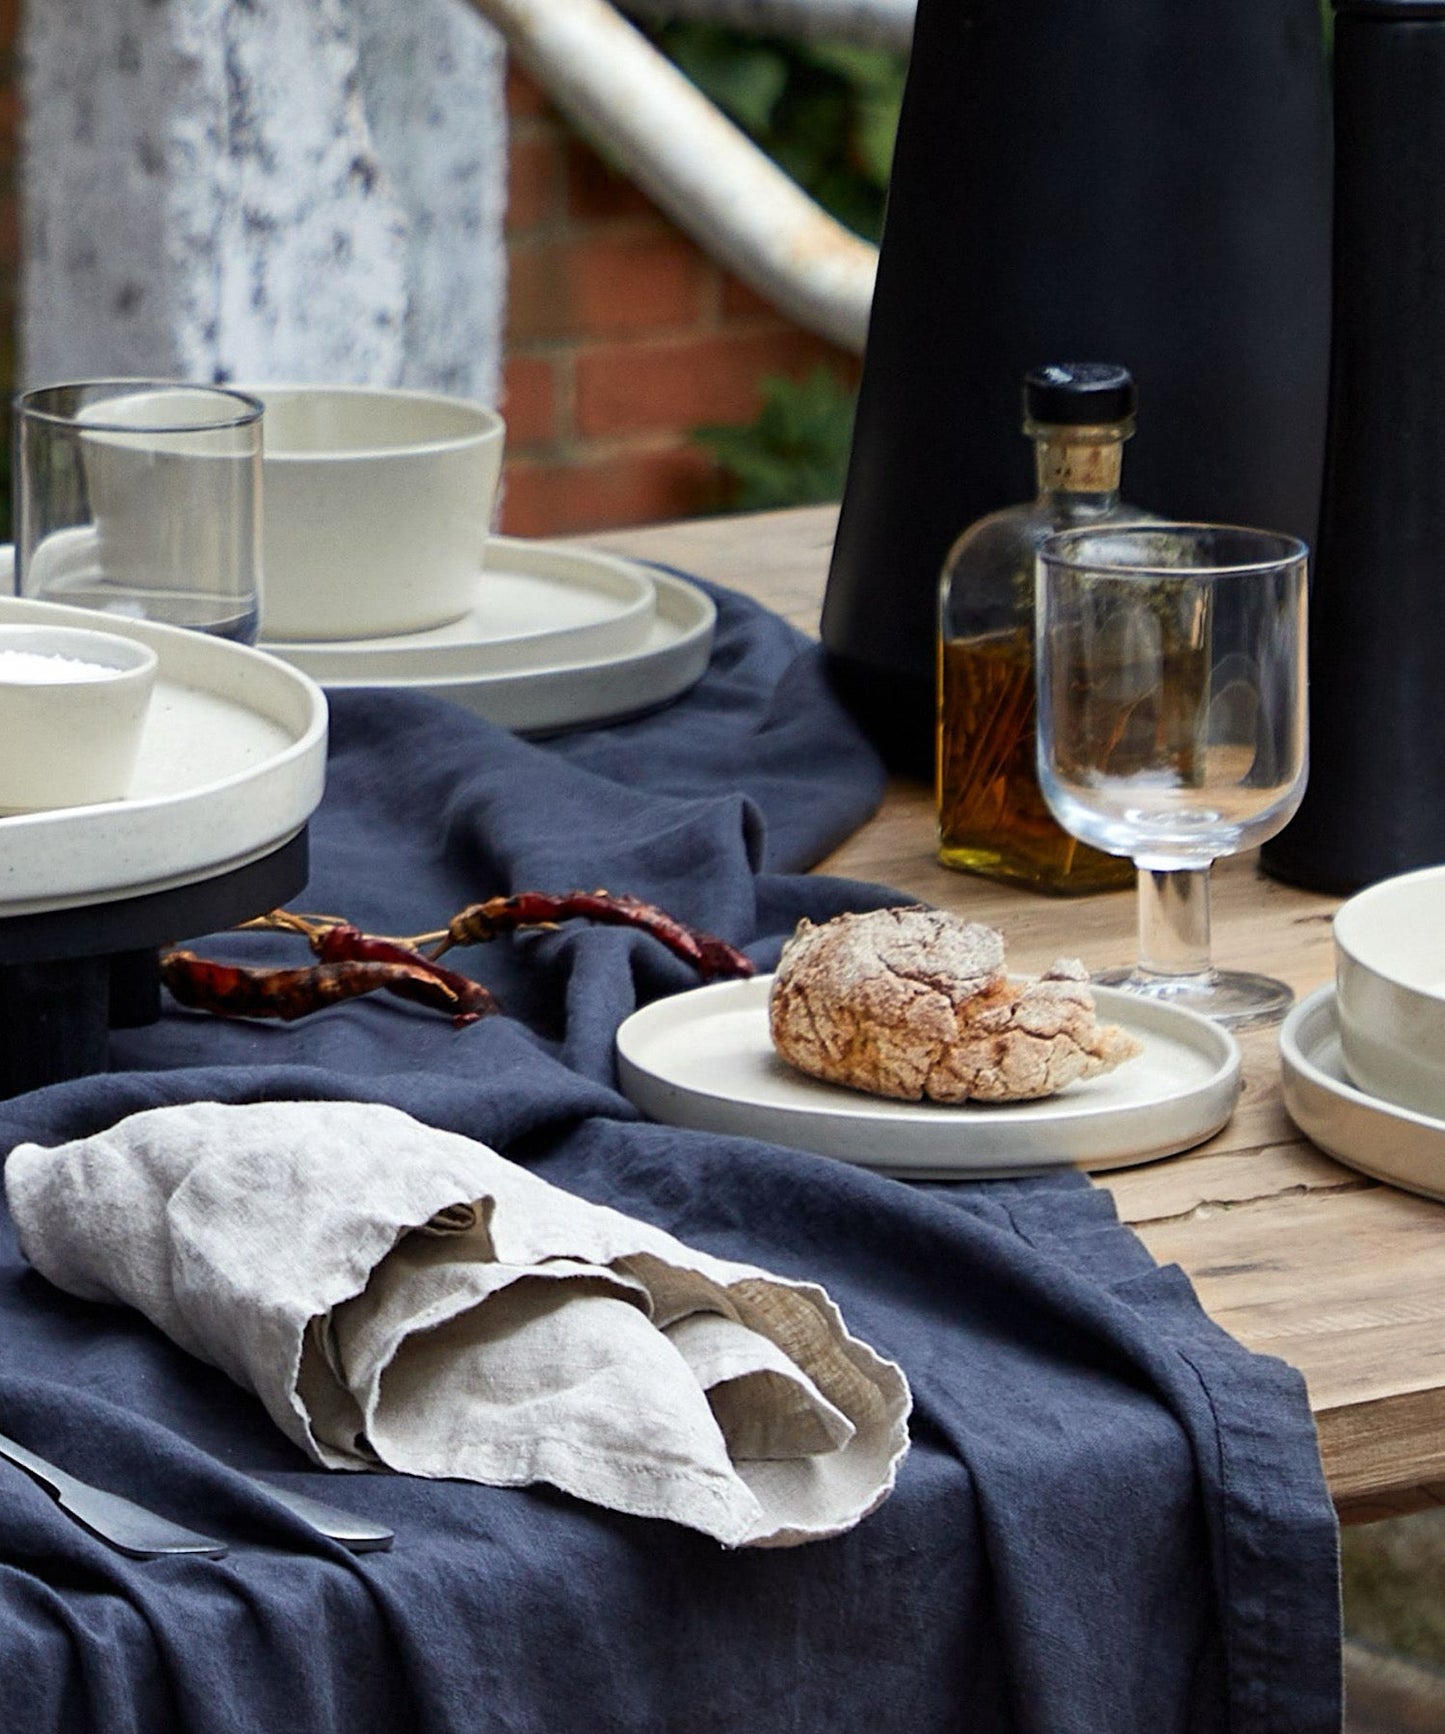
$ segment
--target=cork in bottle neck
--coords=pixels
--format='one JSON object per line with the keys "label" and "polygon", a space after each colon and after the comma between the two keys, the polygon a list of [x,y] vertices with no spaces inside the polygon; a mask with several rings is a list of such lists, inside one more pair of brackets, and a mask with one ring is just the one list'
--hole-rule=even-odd
{"label": "cork in bottle neck", "polygon": [[1117,494],[1120,484],[1124,441],[1133,433],[1133,420],[1102,425],[1073,425],[1026,423],[1024,432],[1035,440],[1038,492],[1101,495]]}

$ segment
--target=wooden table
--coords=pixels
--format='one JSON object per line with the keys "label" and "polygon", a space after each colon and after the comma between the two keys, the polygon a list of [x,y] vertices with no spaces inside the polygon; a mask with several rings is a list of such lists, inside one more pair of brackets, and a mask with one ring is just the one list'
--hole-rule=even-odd
{"label": "wooden table", "polygon": [[[1327,1157],[1297,1132],[1282,1106],[1276,1030],[1244,1034],[1245,1087],[1231,1123],[1209,1143],[1183,1155],[1098,1177],[1157,1260],[1182,1265],[1211,1316],[1248,1347],[1291,1361],[1307,1379],[1328,1481],[1343,1521],[1369,1521],[1445,1501],[1445,1206],[1374,1182]],[[1134,947],[1134,900],[1126,893],[1057,901],[950,871],[936,863],[932,790],[896,780],[878,815],[818,870],[885,883],[909,895],[992,923],[1006,932],[1011,962],[1025,972],[1041,969],[1062,952],[1094,966],[1129,959]],[[809,632],[816,633],[836,513],[822,509],[706,520],[584,538],[591,543],[661,560],[753,595]],[[1263,877],[1249,856],[1219,865],[1214,876],[1214,949],[1218,963],[1279,974],[1304,995],[1333,976],[1330,920],[1338,900],[1295,891]]]}

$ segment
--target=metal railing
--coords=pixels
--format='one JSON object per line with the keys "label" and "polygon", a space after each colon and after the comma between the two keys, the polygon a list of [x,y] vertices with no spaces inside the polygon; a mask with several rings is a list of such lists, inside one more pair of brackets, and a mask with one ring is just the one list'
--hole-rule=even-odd
{"label": "metal railing", "polygon": [[[825,213],[606,0],[471,0],[476,10],[501,32],[511,52],[588,142],[638,184],[696,243],[799,324],[856,353],[863,348],[877,265],[877,249]],[[704,17],[758,29],[881,42],[897,45],[912,14],[911,0],[627,0],[628,6],[657,15]]]}

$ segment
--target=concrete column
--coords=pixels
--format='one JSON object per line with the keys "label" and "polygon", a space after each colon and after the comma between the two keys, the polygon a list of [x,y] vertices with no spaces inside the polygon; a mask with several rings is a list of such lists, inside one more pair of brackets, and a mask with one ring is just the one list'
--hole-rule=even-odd
{"label": "concrete column", "polygon": [[27,121],[24,160],[25,243],[20,364],[25,383],[114,374],[423,385],[496,401],[505,289],[504,218],[506,159],[503,50],[499,36],[462,0],[48,0],[29,9],[24,46]]}

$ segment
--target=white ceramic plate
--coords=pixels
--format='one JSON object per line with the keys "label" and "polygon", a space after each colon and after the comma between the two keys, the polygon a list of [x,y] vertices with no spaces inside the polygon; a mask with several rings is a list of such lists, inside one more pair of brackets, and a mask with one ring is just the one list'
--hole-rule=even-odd
{"label": "white ceramic plate", "polygon": [[1432,1198],[1445,1200],[1445,1122],[1402,1108],[1360,1090],[1349,1081],[1340,1044],[1335,988],[1329,984],[1295,1005],[1280,1031],[1283,1098],[1291,1119],[1308,1138],[1338,1160],[1370,1176]]}
{"label": "white ceramic plate", "polygon": [[0,817],[0,917],[17,916],[158,891],[208,878],[262,857],[297,833],[319,803],[324,785],[327,726],[326,697],[310,679],[264,654],[202,633],[37,601],[0,596],[0,622],[66,625],[107,630],[149,645],[159,654],[158,675],[130,788],[124,801]]}
{"label": "white ceramic plate", "polygon": [[[486,641],[458,639],[427,647],[434,634],[418,634],[405,662],[395,647],[406,641],[387,640],[378,660],[366,646],[275,644],[265,648],[333,690],[376,685],[444,697],[506,728],[530,735],[617,720],[646,711],[680,695],[699,679],[709,663],[717,609],[704,591],[674,575],[635,568],[651,587],[651,611],[645,622],[630,614],[627,630],[642,626],[632,643],[615,647],[584,635],[568,647],[542,633]],[[589,607],[597,601],[599,580],[614,581],[616,567],[631,565],[599,552],[500,539],[515,598],[550,595],[554,603],[571,590],[575,604],[579,589]],[[562,553],[570,573],[587,575],[583,584],[562,575]],[[500,574],[489,569],[478,585],[492,584]]]}
{"label": "white ceramic plate", "polygon": [[1205,1140],[1229,1121],[1240,1088],[1239,1045],[1228,1032],[1195,1014],[1108,989],[1094,990],[1101,1019],[1123,1025],[1143,1042],[1143,1052],[1112,1073],[1074,1085],[1054,1097],[1031,1103],[951,1106],[893,1101],[811,1079],[787,1065],[773,1050],[766,1015],[771,976],[716,984],[654,1002],[626,1019],[617,1034],[620,1081],[629,1099],[655,1120],[695,1129],[749,1136],[913,1178],[1005,1177],[1071,1166],[1103,1170],[1173,1154]]}
{"label": "white ceramic plate", "polygon": [[305,642],[289,640],[264,641],[262,647],[283,656],[320,681],[375,684],[382,681],[484,676],[569,661],[593,659],[630,651],[648,636],[655,612],[655,588],[651,572],[635,563],[597,551],[497,536],[490,539],[470,613],[457,621],[424,631],[379,638]]}

